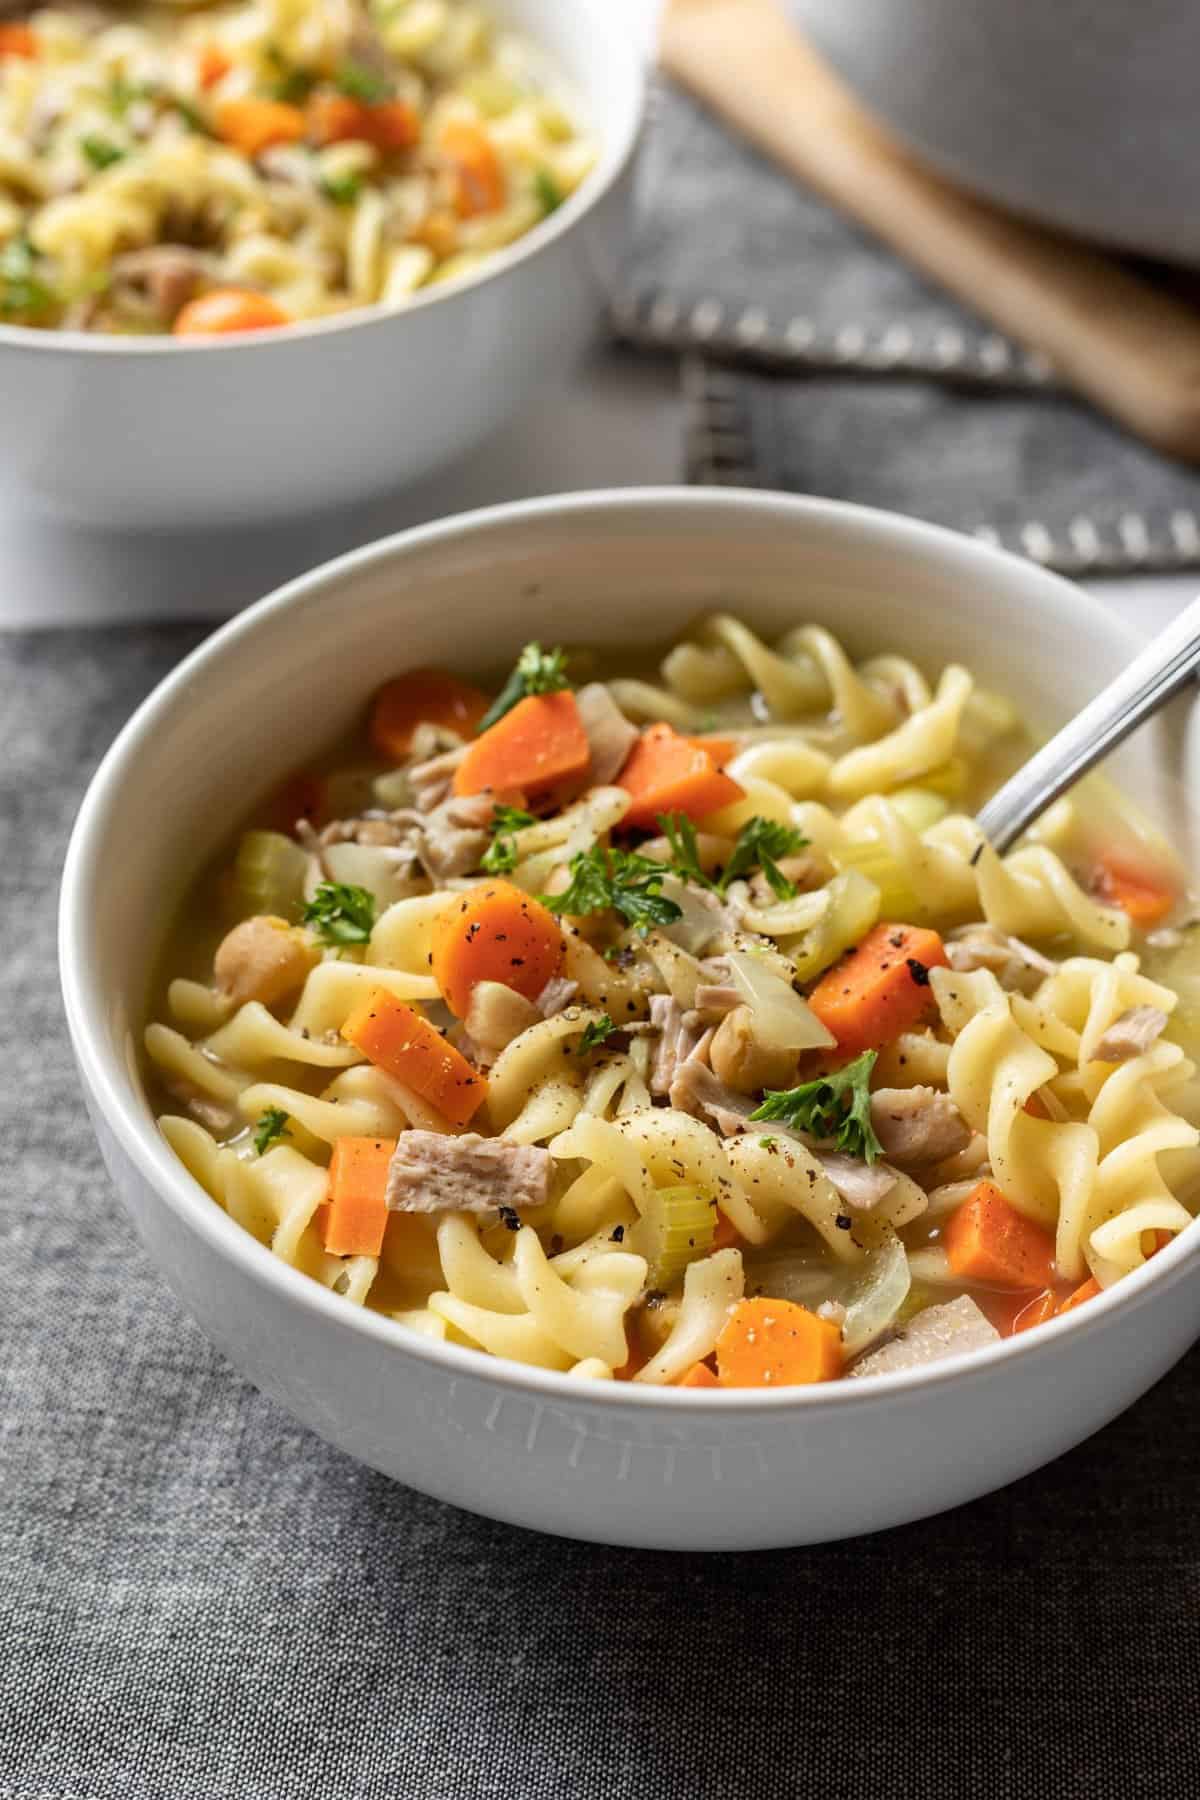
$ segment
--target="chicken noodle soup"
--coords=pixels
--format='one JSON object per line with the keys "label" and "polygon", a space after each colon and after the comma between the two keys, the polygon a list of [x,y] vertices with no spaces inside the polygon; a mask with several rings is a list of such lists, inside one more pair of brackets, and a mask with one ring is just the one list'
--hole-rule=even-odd
{"label": "chicken noodle soup", "polygon": [[1115,1283],[1189,1224],[1198,1139],[1190,1041],[1197,1029],[1197,965],[1185,882],[1168,846],[1100,779],[1084,785],[1003,858],[982,840],[971,812],[1028,748],[1011,706],[955,665],[928,679],[895,653],[853,662],[826,629],[802,625],[769,646],[733,616],[710,616],[653,670],[605,669],[586,652],[527,645],[507,680],[486,692],[444,670],[401,674],[374,697],[360,738],[277,793],[196,888],[169,949],[159,1011],[145,1038],[165,1136],[195,1177],[241,1226],[311,1278],[421,1334],[582,1378],[696,1386],[784,1386],[916,1366],[1042,1323]]}
{"label": "chicken noodle soup", "polygon": [[111,12],[89,4],[0,14],[0,321],[28,326],[193,336],[277,326],[376,303],[399,303],[430,285],[476,269],[551,213],[579,184],[594,161],[594,146],[535,47],[494,24],[485,8],[460,0],[240,0],[234,5],[185,12],[163,5]]}

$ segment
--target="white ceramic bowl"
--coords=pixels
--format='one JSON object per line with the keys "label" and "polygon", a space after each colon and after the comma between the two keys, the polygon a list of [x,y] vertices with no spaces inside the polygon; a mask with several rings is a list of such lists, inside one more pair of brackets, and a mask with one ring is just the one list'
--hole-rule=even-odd
{"label": "white ceramic bowl", "polygon": [[1176,261],[1200,263],[1200,220],[1194,194],[1196,61],[1200,50],[1200,10],[1178,0],[886,0],[885,4],[854,4],[849,0],[786,0],[815,45],[892,129],[949,177],[1023,214],[1095,240]]}
{"label": "white ceramic bowl", "polygon": [[475,276],[424,292],[403,308],[370,308],[284,330],[208,341],[115,337],[0,326],[0,499],[10,512],[31,507],[72,521],[150,529],[308,514],[394,490],[481,442],[587,346],[619,265],[643,101],[643,58],[605,0],[495,0],[494,11],[544,49],[580,97],[584,118],[601,143],[598,166],[563,206]]}
{"label": "white ceramic bowl", "polygon": [[[424,1340],[349,1304],[274,1258],[209,1200],[156,1133],[135,1057],[151,967],[173,906],[238,809],[350,724],[383,674],[419,664],[495,670],[532,636],[636,647],[669,640],[703,608],[732,605],[771,634],[807,616],[826,622],[859,652],[899,646],[933,666],[960,655],[1045,725],[1076,708],[1128,659],[1134,640],[1121,623],[1063,580],[955,534],[855,507],[762,493],[661,490],[600,493],[512,505],[421,528],[349,556],[293,583],[216,633],[165,681],[128,724],[98,771],[77,820],[62,885],[60,952],[67,1012],[90,1111],[111,1176],[154,1259],[188,1310],[241,1371],[302,1421],[353,1455],[426,1492],[513,1523],[639,1547],[743,1549],[823,1540],[896,1524],[955,1505],[1035,1468],[1104,1424],[1160,1376],[1200,1332],[1195,1296],[1200,1231],[1188,1232],[1113,1292],[1047,1327],[924,1373],[772,1393],[690,1392],[584,1383]],[[1200,715],[1184,706],[1125,747],[1121,776],[1160,815],[1172,806],[1173,772],[1200,767]]]}

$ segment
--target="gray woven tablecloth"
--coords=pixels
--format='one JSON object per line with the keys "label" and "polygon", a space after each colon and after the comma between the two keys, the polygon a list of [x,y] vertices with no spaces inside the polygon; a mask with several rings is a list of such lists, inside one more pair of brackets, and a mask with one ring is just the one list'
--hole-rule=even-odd
{"label": "gray woven tablecloth", "polygon": [[987,537],[1050,566],[1076,572],[1200,566],[1200,474],[1160,456],[1054,386],[1047,369],[913,273],[905,264],[735,137],[688,96],[664,80],[658,91],[639,176],[640,224],[614,321],[621,337],[647,351],[682,353],[694,360],[686,467],[691,481],[788,489],[889,507]]}
{"label": "gray woven tablecloth", "polygon": [[1045,1471],[940,1520],[824,1549],[714,1558],[621,1552],[540,1538],[418,1497],[327,1448],[254,1391],[214,1352],[156,1278],[113,1195],[86,1123],[60,1011],[54,963],[54,903],[66,836],[88,776],[129,710],[195,641],[196,632],[168,628],[0,638],[0,903],[4,942],[0,1108],[4,1231],[0,1312],[0,1796],[14,1800],[753,1800],[795,1795],[908,1800],[1110,1800],[1190,1794],[1200,1765],[1200,1547],[1195,1498],[1200,1456],[1200,1354],[1192,1356],[1119,1422]]}

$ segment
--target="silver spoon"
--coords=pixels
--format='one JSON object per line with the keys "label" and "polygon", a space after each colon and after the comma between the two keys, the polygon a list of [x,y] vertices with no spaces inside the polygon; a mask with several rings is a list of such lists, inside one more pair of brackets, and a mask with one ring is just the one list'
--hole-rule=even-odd
{"label": "silver spoon", "polygon": [[1049,806],[1200,672],[1200,602],[1197,598],[1143,649],[1130,664],[1032,757],[996,792],[976,815],[976,823],[997,852],[1004,852]]}

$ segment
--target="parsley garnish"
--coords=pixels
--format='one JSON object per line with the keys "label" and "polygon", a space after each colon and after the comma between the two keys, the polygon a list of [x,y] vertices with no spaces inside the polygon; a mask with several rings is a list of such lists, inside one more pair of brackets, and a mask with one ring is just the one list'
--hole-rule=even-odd
{"label": "parsley garnish", "polygon": [[777,897],[782,900],[794,898],[798,889],[778,868],[776,859],[793,853],[806,846],[809,840],[798,830],[755,814],[740,830],[732,854],[719,882],[719,890],[724,894],[732,881],[740,877],[757,863]]}
{"label": "parsley garnish", "polygon": [[518,853],[514,833],[537,822],[533,815],[518,808],[497,803],[493,808],[492,830],[494,834],[493,841],[482,858],[481,867],[491,874],[507,874],[515,867]]}
{"label": "parsley garnish", "polygon": [[566,652],[560,648],[544,651],[536,641],[525,646],[500,693],[480,722],[477,730],[481,733],[494,724],[525,697],[567,689],[570,685],[566,672]]}
{"label": "parsley garnish", "polygon": [[340,64],[334,75],[334,82],[339,91],[348,97],[369,105],[377,104],[387,99],[392,91],[390,83],[370,68],[360,63],[348,60]]}
{"label": "parsley garnish", "polygon": [[37,254],[27,238],[19,237],[10,241],[0,252],[0,315],[36,316],[54,305],[55,295],[35,272]]}
{"label": "parsley garnish", "polygon": [[679,905],[662,894],[661,886],[667,872],[662,865],[635,853],[597,846],[573,856],[569,865],[571,880],[565,892],[541,898],[552,911],[577,916],[613,909],[644,936],[652,926],[674,923],[683,915]]}
{"label": "parsley garnish", "polygon": [[287,1112],[277,1107],[272,1106],[265,1109],[258,1121],[253,1138],[255,1149],[259,1156],[263,1155],[272,1142],[286,1135],[286,1127],[289,1122],[290,1116]]}
{"label": "parsley garnish", "polygon": [[187,99],[180,95],[172,93],[164,96],[164,105],[178,112],[190,129],[198,133],[209,134],[210,128],[207,118]]}
{"label": "parsley garnish", "polygon": [[697,834],[692,822],[684,813],[658,814],[656,821],[669,843],[673,854],[674,865],[681,877],[707,887],[713,885],[700,867]]}
{"label": "parsley garnish", "polygon": [[544,167],[539,167],[535,172],[533,180],[534,192],[543,209],[544,214],[548,215],[556,210],[563,204],[565,197],[552,173]]}
{"label": "parsley garnish", "polygon": [[339,175],[326,175],[322,177],[319,184],[321,192],[329,199],[339,205],[350,205],[356,201],[361,190],[361,176],[353,171]]}
{"label": "parsley garnish", "polygon": [[838,1149],[872,1164],[883,1152],[871,1123],[869,1080],[878,1052],[869,1049],[843,1068],[787,1091],[767,1091],[762,1104],[750,1116],[753,1121],[777,1120],[798,1131],[806,1131],[821,1139],[833,1138]]}
{"label": "parsley garnish", "polygon": [[375,920],[375,898],[369,890],[350,884],[326,882],[318,886],[302,915],[304,923],[312,926],[320,939],[329,946],[368,943]]}
{"label": "parsley garnish", "polygon": [[291,65],[277,46],[272,44],[265,47],[264,57],[277,71],[277,77],[269,89],[270,96],[279,101],[290,103],[302,102],[308,98],[316,84],[317,77],[302,67]]}
{"label": "parsley garnish", "polygon": [[86,158],[96,170],[101,171],[124,159],[126,151],[96,134],[86,134],[79,139],[80,148]]}
{"label": "parsley garnish", "polygon": [[579,1048],[581,1055],[603,1044],[616,1028],[614,1022],[606,1011],[599,1019],[588,1023],[581,1034]]}

